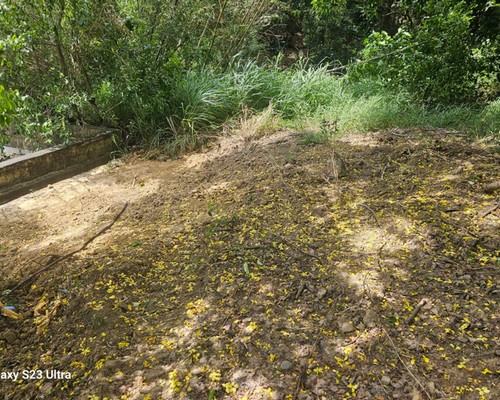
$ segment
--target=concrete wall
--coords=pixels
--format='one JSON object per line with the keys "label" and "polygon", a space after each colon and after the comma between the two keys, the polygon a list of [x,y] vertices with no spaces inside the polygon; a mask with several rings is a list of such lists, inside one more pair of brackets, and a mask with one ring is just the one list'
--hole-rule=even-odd
{"label": "concrete wall", "polygon": [[55,182],[72,176],[108,162],[111,158],[111,153],[116,149],[111,135],[118,133],[115,131],[107,131],[93,139],[73,144],[66,147],[46,149],[0,162],[0,205],[15,198]]}

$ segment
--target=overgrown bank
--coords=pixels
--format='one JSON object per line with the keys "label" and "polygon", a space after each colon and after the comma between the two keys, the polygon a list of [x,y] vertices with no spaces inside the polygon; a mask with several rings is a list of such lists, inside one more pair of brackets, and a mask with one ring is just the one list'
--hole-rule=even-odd
{"label": "overgrown bank", "polygon": [[[127,144],[136,144],[148,148],[193,147],[243,115],[260,112],[268,107],[287,124],[326,121],[325,126],[337,125],[337,131],[367,130],[390,126],[412,126],[461,127],[481,136],[497,132],[500,63],[498,59],[500,8],[496,2],[447,0],[361,2],[356,0],[300,2],[289,0],[270,1],[266,0],[205,2],[191,0],[179,2],[142,2],[97,0],[52,2],[8,0],[3,3],[0,18],[0,121],[2,127],[0,145],[13,133],[23,134],[28,140],[50,141],[71,141],[69,124],[82,124],[120,127],[128,136]],[[331,77],[326,70],[344,74],[343,78]]]}

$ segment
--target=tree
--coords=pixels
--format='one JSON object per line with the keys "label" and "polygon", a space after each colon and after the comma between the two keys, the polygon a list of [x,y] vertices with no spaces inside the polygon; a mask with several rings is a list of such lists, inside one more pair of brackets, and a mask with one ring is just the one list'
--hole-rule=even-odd
{"label": "tree", "polygon": [[156,127],[168,128],[167,117],[179,111],[171,107],[172,88],[183,71],[208,67],[225,68],[237,58],[256,57],[263,47],[258,40],[261,27],[267,24],[266,14],[271,8],[270,0],[213,0],[201,2],[197,0],[171,1],[147,0],[139,2],[127,0],[36,0],[29,2],[18,0],[4,0],[0,17],[0,61],[4,67],[0,75],[0,84],[15,83],[13,88],[19,91],[22,100],[17,113],[24,116],[16,120],[16,130],[25,134],[52,137],[65,128],[66,122],[117,125],[127,129]]}
{"label": "tree", "polygon": [[354,77],[363,78],[369,76],[377,77],[389,86],[401,88],[413,94],[419,99],[435,104],[446,104],[473,101],[481,97],[485,100],[494,99],[499,93],[498,75],[500,71],[500,62],[494,56],[497,52],[499,42],[498,29],[485,30],[479,28],[475,22],[476,18],[486,18],[486,9],[481,8],[481,2],[466,2],[453,0],[431,1],[422,2],[418,7],[410,4],[402,8],[402,22],[396,33],[392,35],[384,31],[373,32],[365,41],[364,48],[360,54],[363,60],[377,60],[373,62],[367,62],[353,68],[351,72]]}

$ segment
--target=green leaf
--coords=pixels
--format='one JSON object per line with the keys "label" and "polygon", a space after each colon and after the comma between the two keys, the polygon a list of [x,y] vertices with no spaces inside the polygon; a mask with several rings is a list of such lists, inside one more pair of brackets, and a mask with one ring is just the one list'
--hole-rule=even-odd
{"label": "green leaf", "polygon": [[248,275],[250,272],[249,267],[247,262],[246,261],[243,265],[243,269],[246,274]]}

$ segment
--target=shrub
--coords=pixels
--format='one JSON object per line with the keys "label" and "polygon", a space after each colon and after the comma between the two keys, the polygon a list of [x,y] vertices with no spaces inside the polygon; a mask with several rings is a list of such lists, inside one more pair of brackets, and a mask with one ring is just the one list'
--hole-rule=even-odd
{"label": "shrub", "polygon": [[455,104],[474,101],[480,96],[494,98],[498,93],[498,82],[497,77],[500,70],[500,64],[490,56],[496,52],[496,46],[493,41],[486,40],[478,44],[474,44],[474,37],[471,32],[472,6],[465,3],[448,0],[439,2],[427,1],[425,7],[426,15],[414,30],[404,26],[392,36],[385,32],[374,32],[365,41],[365,46],[361,53],[362,58],[366,61],[354,66],[349,70],[351,78],[377,77],[390,87],[404,90],[414,95],[416,100],[422,100],[430,104]]}

